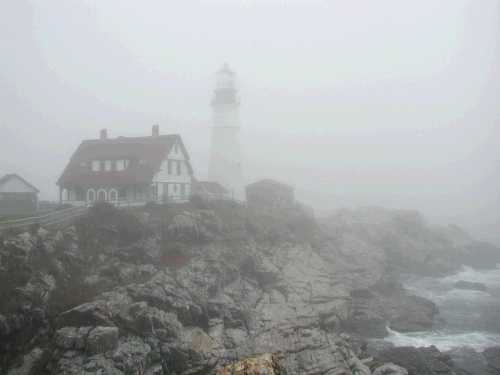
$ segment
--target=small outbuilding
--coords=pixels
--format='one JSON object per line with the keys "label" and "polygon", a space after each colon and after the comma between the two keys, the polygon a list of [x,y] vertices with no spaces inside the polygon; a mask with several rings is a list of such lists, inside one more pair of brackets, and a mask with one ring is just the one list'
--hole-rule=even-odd
{"label": "small outbuilding", "polygon": [[293,187],[277,181],[269,179],[264,179],[251,184],[250,184],[245,187],[247,203],[251,205],[257,205],[281,209],[292,209],[294,206],[294,200]]}
{"label": "small outbuilding", "polygon": [[15,173],[13,174],[8,174],[0,178],[0,214],[15,213],[38,212],[38,196],[39,190]]}
{"label": "small outbuilding", "polygon": [[194,194],[206,197],[210,199],[220,199],[231,198],[231,192],[218,183],[211,181],[198,181],[195,179],[193,179],[193,192]]}

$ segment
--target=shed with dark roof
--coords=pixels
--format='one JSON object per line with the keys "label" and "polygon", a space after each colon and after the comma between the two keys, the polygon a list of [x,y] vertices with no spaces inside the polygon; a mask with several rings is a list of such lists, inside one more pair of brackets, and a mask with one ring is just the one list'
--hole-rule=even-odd
{"label": "shed with dark roof", "polygon": [[210,197],[216,199],[231,198],[231,192],[218,183],[211,181],[198,181],[194,178],[193,185],[193,194],[195,194]]}
{"label": "shed with dark roof", "polygon": [[252,204],[257,205],[282,209],[292,208],[294,205],[294,195],[293,193],[294,187],[288,185],[271,179],[264,179],[251,184],[250,184],[245,187],[246,197],[248,204]]}
{"label": "shed with dark roof", "polygon": [[13,174],[8,174],[0,178],[0,213],[15,213],[34,212],[38,211],[38,196],[39,190],[31,184],[15,173]]}

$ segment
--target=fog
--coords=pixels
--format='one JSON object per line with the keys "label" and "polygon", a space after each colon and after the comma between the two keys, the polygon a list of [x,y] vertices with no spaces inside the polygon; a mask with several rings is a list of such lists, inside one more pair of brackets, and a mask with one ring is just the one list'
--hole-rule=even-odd
{"label": "fog", "polygon": [[188,149],[197,179],[206,179],[212,122],[211,98],[215,83],[215,73],[225,61],[236,71],[241,99],[240,116],[244,176],[247,184],[261,178],[272,178],[295,186],[295,198],[314,207],[318,217],[342,206],[379,205],[384,207],[418,209],[434,223],[457,223],[476,237],[500,244],[500,19],[500,1],[358,1],[354,2],[274,1],[117,1],[5,1],[0,12],[0,174],[17,173],[41,190],[40,199],[55,200],[59,196],[55,183],[81,140],[98,138],[100,128],[108,128],[108,137],[149,135],[152,123],[160,125],[161,134],[179,133]]}

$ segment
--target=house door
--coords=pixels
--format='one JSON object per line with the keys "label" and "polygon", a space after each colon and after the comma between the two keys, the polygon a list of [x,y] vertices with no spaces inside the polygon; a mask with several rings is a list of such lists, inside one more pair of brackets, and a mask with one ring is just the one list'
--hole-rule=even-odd
{"label": "house door", "polygon": [[100,201],[105,201],[106,199],[106,195],[105,191],[102,190],[98,192],[98,195],[97,200]]}

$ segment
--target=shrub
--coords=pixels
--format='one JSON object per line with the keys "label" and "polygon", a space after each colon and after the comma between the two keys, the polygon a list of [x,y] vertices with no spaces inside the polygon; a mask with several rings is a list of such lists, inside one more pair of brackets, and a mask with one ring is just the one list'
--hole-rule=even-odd
{"label": "shrub", "polygon": [[118,275],[120,272],[120,270],[118,266],[114,265],[111,265],[107,268],[102,270],[100,273],[101,276],[111,278]]}
{"label": "shrub", "polygon": [[[88,213],[79,217],[75,221],[75,226],[77,230],[81,244],[86,248],[93,246],[96,238],[106,239],[107,241],[114,240],[126,245],[139,240],[147,235],[148,231],[141,223],[138,217],[129,212],[121,210],[108,203],[97,203],[90,209]],[[105,231],[110,228],[118,230],[118,235],[113,238],[109,238],[109,232]]]}

